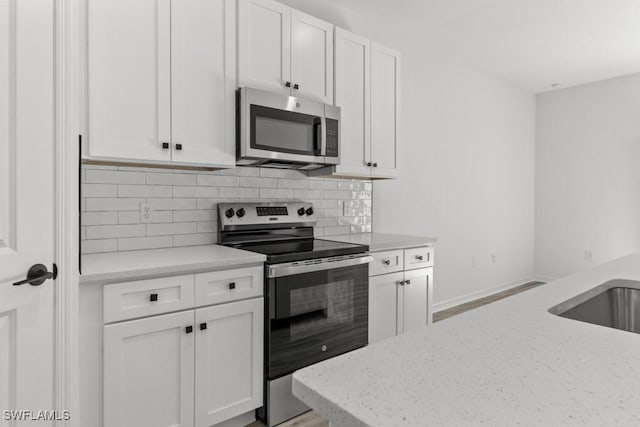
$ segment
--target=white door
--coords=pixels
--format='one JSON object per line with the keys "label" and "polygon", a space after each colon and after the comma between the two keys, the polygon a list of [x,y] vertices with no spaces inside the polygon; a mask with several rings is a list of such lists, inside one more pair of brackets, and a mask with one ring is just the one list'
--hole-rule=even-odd
{"label": "white door", "polygon": [[352,175],[369,176],[371,171],[367,163],[371,161],[370,146],[371,142],[370,125],[370,78],[371,62],[370,57],[371,47],[370,40],[337,27],[335,33],[335,104],[341,108],[341,163],[337,168],[337,173]]}
{"label": "white door", "polygon": [[398,303],[401,290],[400,283],[403,279],[403,272],[394,273],[371,277],[369,279],[369,344],[394,336],[398,333],[397,325],[398,311]]}
{"label": "white door", "polygon": [[290,42],[291,8],[272,0],[239,0],[238,7],[238,43],[239,85],[251,87],[289,95],[291,82],[290,75],[291,47]]}
{"label": "white door", "polygon": [[404,275],[403,298],[403,314],[402,318],[403,322],[402,326],[398,331],[405,332],[418,328],[423,327],[428,324],[428,293],[431,268],[426,268],[417,270],[405,271]]}
{"label": "white door", "polygon": [[207,427],[260,407],[263,403],[263,297],[196,310],[196,398],[195,403],[196,427]]}
{"label": "white door", "polygon": [[194,311],[182,312],[104,326],[104,427],[187,427],[193,425],[194,369]]}
{"label": "white door", "polygon": [[397,151],[399,135],[400,87],[401,72],[399,52],[372,42],[371,51],[371,160],[374,166],[372,173],[377,176],[388,176],[392,177],[397,175]]}
{"label": "white door", "polygon": [[[16,1],[0,1],[0,410],[53,410],[54,322],[54,281],[46,280],[39,287],[28,284],[13,287],[12,283],[25,279],[29,268],[35,264],[44,264],[51,272],[54,259],[54,157],[53,89],[54,1],[20,0]],[[2,416],[0,426],[15,426],[16,422],[7,420]],[[25,424],[51,426],[49,422],[39,421]]]}
{"label": "white door", "polygon": [[333,64],[334,56],[334,25],[296,10],[292,8],[291,13],[291,71],[292,95],[314,99],[329,104],[333,104],[334,80],[334,68]]}
{"label": "white door", "polygon": [[235,114],[236,58],[235,38],[236,28],[236,13],[235,0],[172,0],[171,5],[171,59],[172,157],[173,162],[203,164],[208,166],[235,167]]}
{"label": "white door", "polygon": [[152,161],[169,161],[171,157],[170,141],[171,133],[170,88],[170,53],[171,5],[170,0],[88,0],[88,141],[90,157]]}

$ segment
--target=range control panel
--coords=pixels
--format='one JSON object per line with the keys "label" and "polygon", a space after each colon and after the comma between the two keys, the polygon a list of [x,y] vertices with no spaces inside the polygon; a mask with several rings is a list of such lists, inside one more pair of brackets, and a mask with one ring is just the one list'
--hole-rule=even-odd
{"label": "range control panel", "polygon": [[285,202],[274,202],[258,203],[254,202],[220,203],[218,205],[218,213],[220,228],[222,231],[242,228],[258,228],[262,225],[268,225],[271,229],[274,225],[281,224],[284,226],[312,226],[316,224],[315,214],[312,203],[301,201],[289,201]]}

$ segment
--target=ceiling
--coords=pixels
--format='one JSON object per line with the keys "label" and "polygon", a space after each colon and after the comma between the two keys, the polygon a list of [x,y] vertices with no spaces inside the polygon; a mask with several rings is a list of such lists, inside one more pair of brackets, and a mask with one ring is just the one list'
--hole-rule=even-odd
{"label": "ceiling", "polygon": [[285,0],[285,2],[356,31],[368,30],[367,35],[388,43],[402,39],[418,43],[428,52],[447,55],[500,76],[536,93],[550,90],[553,83],[566,87],[640,72],[640,0],[322,0]]}

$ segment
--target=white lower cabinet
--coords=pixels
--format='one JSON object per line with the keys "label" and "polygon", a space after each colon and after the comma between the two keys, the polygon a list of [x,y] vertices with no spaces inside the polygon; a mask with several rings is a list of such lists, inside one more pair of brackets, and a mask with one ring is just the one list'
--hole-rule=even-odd
{"label": "white lower cabinet", "polygon": [[[105,325],[103,340],[103,371],[104,427],[210,427],[263,406],[263,324],[264,298],[258,297],[197,308],[192,305],[187,310]],[[158,281],[158,288],[166,279],[154,279],[143,282],[130,282],[133,291],[143,283]],[[109,294],[115,286],[119,290],[125,284],[105,286],[105,293]],[[255,285],[261,289],[261,276]],[[158,297],[149,304],[158,304]],[[203,303],[196,300],[196,306]],[[190,291],[193,298],[193,286]]]}
{"label": "white lower cabinet", "polygon": [[104,326],[104,427],[182,427],[193,426],[194,370],[194,343],[193,334],[186,333],[186,328],[193,325],[193,310]]}
{"label": "white lower cabinet", "polygon": [[[369,343],[371,344],[393,336],[398,335],[431,323],[432,319],[433,267],[432,261],[430,267],[393,272],[389,273],[371,266],[369,274],[375,274],[369,278]],[[383,262],[400,250],[376,253],[372,253],[374,260],[379,259]],[[405,259],[410,250],[404,250]],[[391,268],[391,264],[383,264],[387,268]],[[433,253],[433,249],[429,247],[430,253]]]}

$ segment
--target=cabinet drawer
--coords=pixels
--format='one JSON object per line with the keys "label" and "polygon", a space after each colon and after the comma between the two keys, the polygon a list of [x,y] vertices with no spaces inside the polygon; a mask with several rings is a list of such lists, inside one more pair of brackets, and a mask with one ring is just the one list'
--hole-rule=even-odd
{"label": "cabinet drawer", "polygon": [[229,270],[225,270],[206,273],[196,274],[195,279],[195,300],[198,306],[214,304],[248,298],[263,296],[263,282],[264,266],[251,267]]}
{"label": "cabinet drawer", "polygon": [[433,266],[434,262],[433,258],[434,256],[434,247],[421,247],[419,248],[406,249],[404,252],[404,269],[407,270],[415,269]]}
{"label": "cabinet drawer", "polygon": [[403,250],[396,250],[390,251],[372,253],[373,260],[370,265],[369,275],[371,276],[395,272],[403,270],[404,263],[403,258]]}
{"label": "cabinet drawer", "polygon": [[147,280],[106,285],[103,289],[104,319],[106,323],[186,309],[194,307],[194,275],[185,275]]}

